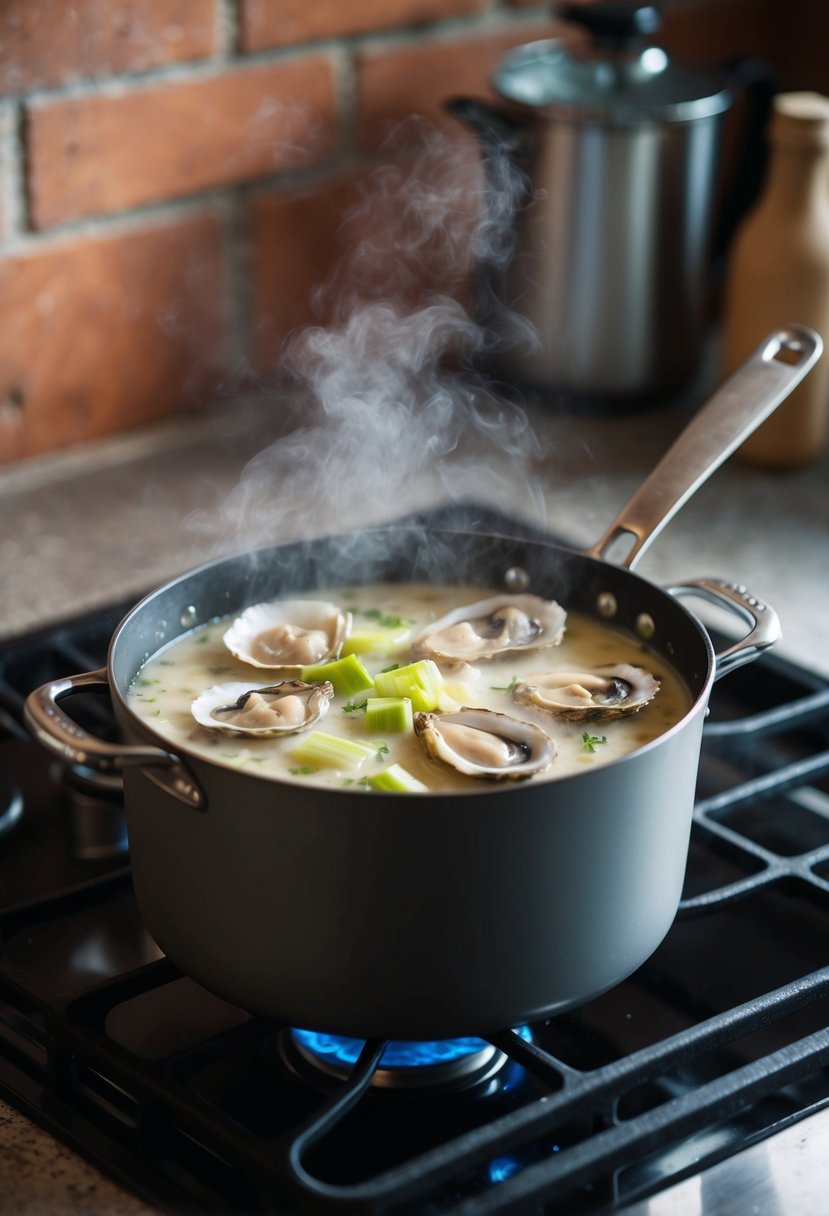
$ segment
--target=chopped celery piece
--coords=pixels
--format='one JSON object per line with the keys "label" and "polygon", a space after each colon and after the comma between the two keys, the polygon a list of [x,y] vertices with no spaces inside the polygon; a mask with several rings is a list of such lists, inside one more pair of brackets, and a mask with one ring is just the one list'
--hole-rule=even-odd
{"label": "chopped celery piece", "polygon": [[413,709],[419,711],[432,711],[438,708],[444,681],[436,664],[429,658],[386,672],[380,672],[375,676],[374,687],[379,697],[406,697],[410,699]]}
{"label": "chopped celery piece", "polygon": [[409,773],[401,765],[395,764],[378,773],[366,778],[366,783],[370,788],[380,791],[407,792],[428,792],[428,787]]}
{"label": "chopped celery piece", "polygon": [[405,625],[401,628],[392,629],[380,628],[353,630],[342,646],[342,655],[370,653],[368,654],[393,655],[407,642],[411,632],[410,628]]}
{"label": "chopped celery piece", "polygon": [[439,709],[443,712],[451,712],[463,706],[468,706],[474,703],[473,695],[467,686],[457,683],[447,682],[441,691],[439,701]]}
{"label": "chopped celery piece", "polygon": [[331,767],[339,769],[356,770],[369,758],[375,755],[375,748],[358,742],[327,734],[318,730],[309,734],[292,749],[291,754],[301,765]]}
{"label": "chopped celery piece", "polygon": [[302,668],[302,678],[307,682],[311,682],[327,680],[331,682],[337,695],[350,696],[373,687],[373,679],[356,655],[352,654],[330,662],[309,666]]}
{"label": "chopped celery piece", "polygon": [[365,705],[365,725],[369,731],[382,733],[398,733],[411,731],[413,727],[412,702],[409,698],[397,697],[379,697],[375,698],[367,698]]}

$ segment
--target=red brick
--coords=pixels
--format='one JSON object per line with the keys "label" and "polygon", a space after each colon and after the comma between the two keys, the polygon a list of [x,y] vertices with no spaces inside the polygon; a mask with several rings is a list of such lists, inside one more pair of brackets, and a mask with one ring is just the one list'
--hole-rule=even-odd
{"label": "red brick", "polygon": [[331,151],[335,103],[331,63],[324,57],[314,57],[285,63],[246,67],[181,83],[167,83],[132,89],[124,94],[97,94],[36,104],[29,109],[29,186],[34,226],[41,229],[62,221],[186,195],[211,187],[247,181],[322,159]]}
{"label": "red brick", "polygon": [[216,6],[213,0],[71,0],[6,0],[0,12],[0,93],[15,93],[35,87],[55,85],[79,78],[148,69],[163,64],[208,56],[216,49]]}
{"label": "red brick", "polygon": [[270,0],[241,0],[240,20],[242,49],[252,51],[320,38],[351,35],[406,25],[415,25],[479,11],[484,7],[485,0],[316,0],[312,4],[305,0],[282,0],[277,5]]}
{"label": "red brick", "polygon": [[397,125],[411,115],[422,116],[435,123],[446,121],[441,104],[447,97],[463,94],[493,97],[488,79],[502,56],[510,47],[550,35],[551,26],[531,28],[525,26],[502,33],[448,42],[431,43],[385,51],[364,51],[358,57],[358,109],[364,147],[373,147]]}
{"label": "red brick", "polygon": [[0,339],[0,463],[23,458],[153,420],[204,399],[218,380],[223,328],[221,232],[217,221],[207,215],[161,226],[44,248],[0,261],[0,291],[6,311]]}
{"label": "red brick", "polygon": [[254,317],[253,340],[255,365],[262,375],[270,376],[277,370],[285,338],[293,331],[308,325],[329,322],[332,315],[331,300],[315,308],[312,302],[313,289],[322,284],[345,250],[340,227],[343,212],[356,198],[355,183],[350,179],[341,179],[308,189],[263,195],[252,201],[250,226],[253,276],[251,287]]}

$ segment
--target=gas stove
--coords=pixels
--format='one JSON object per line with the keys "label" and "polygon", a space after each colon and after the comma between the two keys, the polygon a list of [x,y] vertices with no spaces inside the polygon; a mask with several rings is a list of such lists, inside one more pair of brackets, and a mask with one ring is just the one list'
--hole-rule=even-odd
{"label": "gas stove", "polygon": [[[653,958],[622,984],[580,1008],[529,1026],[494,1029],[490,1036],[429,1044],[344,1040],[252,1016],[201,989],[164,958],[142,924],[133,894],[119,784],[81,769],[68,772],[47,758],[22,727],[22,702],[32,688],[54,678],[103,666],[110,634],[128,606],[124,603],[4,644],[0,657],[0,1095],[133,1191],[166,1210],[215,1212],[500,1213],[590,1214],[620,1211],[735,1155],[829,1105],[829,685],[771,654],[715,684],[705,731],[685,888],[678,918]],[[105,698],[73,698],[72,712],[100,737],[114,737],[116,727]]]}

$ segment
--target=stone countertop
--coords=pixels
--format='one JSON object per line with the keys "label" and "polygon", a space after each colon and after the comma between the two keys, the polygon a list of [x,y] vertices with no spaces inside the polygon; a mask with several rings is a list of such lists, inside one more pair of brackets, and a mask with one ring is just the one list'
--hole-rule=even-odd
{"label": "stone countertop", "polygon": [[[135,596],[213,557],[287,540],[379,524],[447,502],[471,500],[542,527],[578,548],[596,542],[690,417],[689,406],[599,417],[535,412],[527,422],[509,407],[492,406],[481,427],[443,428],[433,455],[432,436],[413,424],[394,445],[387,435],[375,453],[367,435],[336,424],[329,435],[317,416],[294,415],[294,429],[285,435],[286,402],[264,398],[0,471],[0,638],[10,637],[97,606]],[[780,613],[785,635],[778,652],[829,676],[829,484],[829,455],[802,472],[768,473],[727,461],[667,526],[637,566],[638,574],[661,584],[693,577],[722,577],[745,584]]]}
{"label": "stone countertop", "polygon": [[[579,547],[596,541],[688,419],[692,406],[593,417],[560,413],[531,413],[529,427],[513,409],[489,403],[475,426],[411,423],[376,448],[368,433],[337,424],[331,432],[322,420],[285,399],[264,397],[0,471],[0,637],[9,638],[74,614],[135,595],[212,557],[282,540],[376,524],[448,501],[471,499],[545,528]],[[637,572],[661,584],[704,575],[744,583],[779,612],[785,635],[779,653],[829,678],[829,503],[829,456],[804,471],[770,474],[729,461],[701,489],[646,553]],[[141,1216],[150,1210],[0,1101],[0,1210],[27,1216],[104,1213]]]}

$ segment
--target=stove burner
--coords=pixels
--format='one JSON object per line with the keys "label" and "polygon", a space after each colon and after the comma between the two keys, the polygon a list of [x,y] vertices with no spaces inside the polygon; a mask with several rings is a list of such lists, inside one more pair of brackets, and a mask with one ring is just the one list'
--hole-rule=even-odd
{"label": "stove burner", "polygon": [[19,789],[6,774],[2,773],[0,777],[0,837],[10,831],[21,817],[24,805],[22,795]]}
{"label": "stove burner", "polygon": [[[474,1036],[431,1041],[389,1041],[370,1083],[375,1087],[386,1089],[433,1089],[451,1087],[465,1088],[490,1079],[508,1062],[508,1057],[492,1044]],[[288,1050],[318,1071],[339,1080],[348,1077],[364,1046],[364,1040],[299,1029],[288,1031]],[[527,1042],[531,1039],[529,1027],[522,1027],[517,1031]]]}

